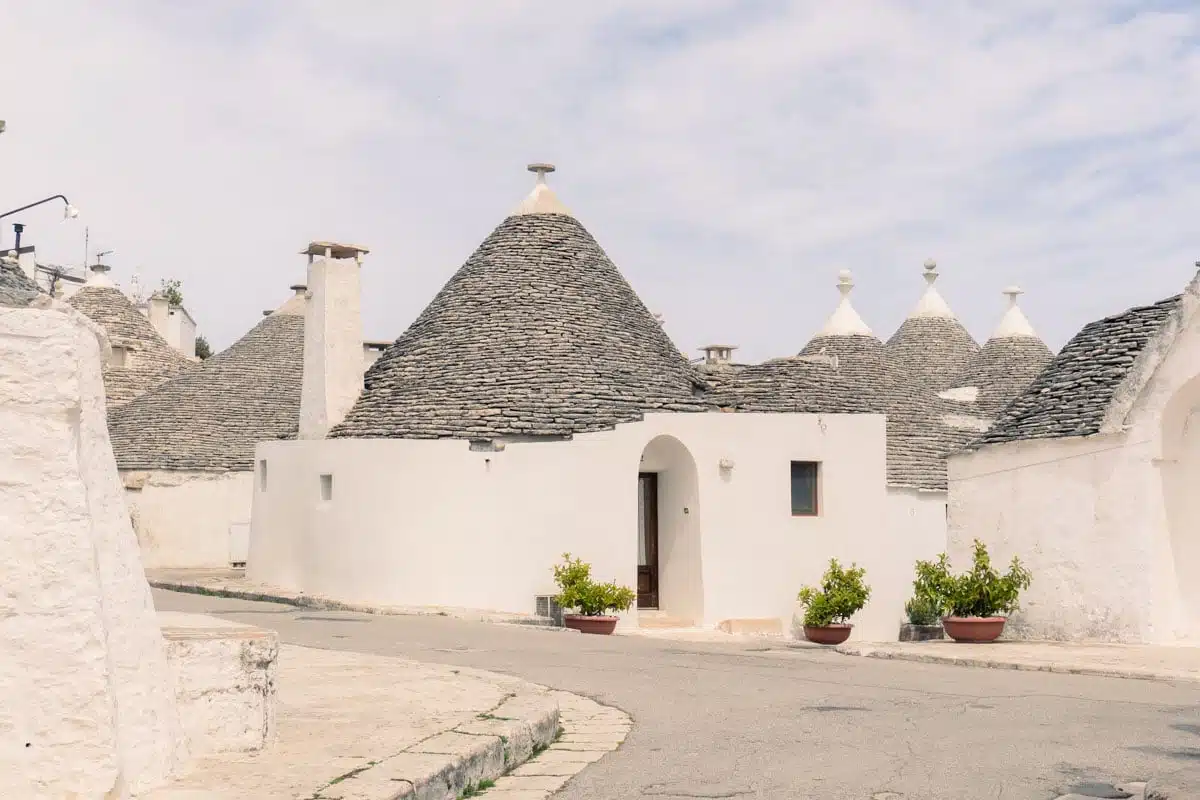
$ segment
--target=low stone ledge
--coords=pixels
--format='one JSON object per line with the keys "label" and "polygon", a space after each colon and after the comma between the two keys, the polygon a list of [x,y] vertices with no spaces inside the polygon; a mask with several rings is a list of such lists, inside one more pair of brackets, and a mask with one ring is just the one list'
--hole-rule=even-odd
{"label": "low stone ledge", "polygon": [[194,580],[156,575],[154,570],[147,570],[147,581],[152,588],[170,591],[259,602],[270,602],[321,611],[345,611],[381,615],[418,616],[441,616],[468,621],[526,626],[532,628],[545,628],[557,631],[564,630],[550,618],[516,613],[433,606],[378,606],[345,602],[325,597],[247,583],[240,585],[244,580],[236,578],[224,580],[209,578],[198,578]]}
{"label": "low stone ledge", "polygon": [[[843,655],[911,661],[923,663],[994,669],[1045,672],[1071,675],[1200,684],[1200,670],[1167,666],[1140,666],[1135,663],[1110,663],[1090,658],[1086,646],[1059,648],[1040,653],[1037,649],[1058,643],[1020,642],[1000,642],[984,644],[965,644],[946,641],[921,643],[862,643],[848,642],[833,649]],[[1199,654],[1200,648],[1192,648]]]}
{"label": "low stone ledge", "polygon": [[392,756],[351,772],[315,792],[311,800],[453,800],[469,789],[502,777],[554,743],[559,729],[559,704],[555,698],[544,692],[516,694],[507,698],[494,709],[468,722],[419,742]]}
{"label": "low stone ledge", "polygon": [[279,653],[278,637],[275,632],[202,615],[163,612],[158,615],[169,665],[174,682],[180,718],[192,757],[229,752],[253,752],[268,746],[275,736],[277,662]]}

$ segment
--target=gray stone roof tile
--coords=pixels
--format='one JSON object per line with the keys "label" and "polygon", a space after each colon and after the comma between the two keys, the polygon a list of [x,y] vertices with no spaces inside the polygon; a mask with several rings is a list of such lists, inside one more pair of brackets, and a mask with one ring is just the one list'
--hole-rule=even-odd
{"label": "gray stone roof tile", "polygon": [[303,297],[296,297],[265,318],[233,345],[109,414],[110,437],[119,469],[220,471],[253,469],[254,446],[259,442],[293,437],[298,427],[304,344]]}
{"label": "gray stone roof tile", "polygon": [[915,386],[936,392],[951,388],[956,378],[965,371],[980,347],[957,319],[950,317],[908,317],[885,345],[889,359],[908,376]]}
{"label": "gray stone roof tile", "polygon": [[330,438],[439,438],[484,439],[518,435],[563,436],[606,429],[641,418],[647,412],[708,410],[703,376],[676,347],[587,230],[573,216],[524,209],[504,220],[482,243],[405,332],[367,369],[362,395],[344,420],[330,431]]}
{"label": "gray stone roof tile", "polygon": [[169,345],[123,293],[113,286],[85,285],[67,299],[68,303],[104,329],[112,346],[128,348],[125,365],[104,364],[103,371],[107,405],[111,408],[125,404],[193,366],[194,362]]}
{"label": "gray stone roof tile", "polygon": [[12,307],[20,307],[27,306],[41,292],[36,284],[30,279],[16,262],[11,262],[6,258],[0,258],[0,305]]}
{"label": "gray stone roof tile", "polygon": [[975,387],[979,390],[975,405],[981,415],[995,419],[1012,401],[1026,390],[1053,358],[1053,353],[1040,338],[1021,336],[989,339],[954,383],[958,387]]}
{"label": "gray stone roof tile", "polygon": [[973,446],[1020,440],[1085,436],[1098,433],[1116,391],[1130,373],[1137,359],[1179,306],[1181,299],[1178,295],[1148,306],[1137,307],[1086,325],[1039,374],[1026,390],[1005,408],[995,423]]}

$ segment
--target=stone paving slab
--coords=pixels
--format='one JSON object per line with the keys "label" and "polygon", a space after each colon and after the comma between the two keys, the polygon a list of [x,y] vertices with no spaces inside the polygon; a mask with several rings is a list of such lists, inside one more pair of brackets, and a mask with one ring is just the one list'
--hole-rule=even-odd
{"label": "stone paving slab", "polygon": [[554,743],[506,776],[500,778],[480,796],[486,800],[544,800],[560,789],[574,776],[593,763],[619,748],[633,725],[629,716],[618,709],[601,705],[591,699],[568,693],[555,691],[550,693],[559,703],[561,733]]}
{"label": "stone paving slab", "polygon": [[300,592],[250,581],[246,578],[244,570],[190,569],[146,569],[146,576],[150,585],[155,588],[173,591],[262,602],[272,602],[323,611],[348,611],[371,614],[421,616],[443,616],[470,621],[524,625],[556,631],[566,631],[548,618],[507,612],[440,606],[377,606],[345,602],[324,596]]}
{"label": "stone paving slab", "polygon": [[284,646],[280,649],[278,679],[277,741],[262,752],[222,754],[199,759],[170,785],[141,796],[147,800],[282,800],[454,800],[468,787],[499,778],[551,746],[559,732],[559,705],[585,709],[569,695],[495,673],[350,652]]}
{"label": "stone paving slab", "polygon": [[847,643],[836,647],[837,652],[847,655],[986,668],[1023,670],[1185,683],[1200,683],[1200,646],[1165,646],[1013,641],[1002,641],[986,644],[972,644],[938,641],[923,642]]}

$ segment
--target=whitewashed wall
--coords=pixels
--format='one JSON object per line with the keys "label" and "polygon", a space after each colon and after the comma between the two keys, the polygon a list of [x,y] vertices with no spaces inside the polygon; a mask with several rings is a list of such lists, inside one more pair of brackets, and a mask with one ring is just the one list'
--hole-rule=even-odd
{"label": "whitewashed wall", "polygon": [[145,566],[149,568],[227,568],[230,564],[230,525],[249,524],[253,491],[253,473],[248,471],[216,472],[181,471],[122,471],[121,476],[125,486],[125,495]]}
{"label": "whitewashed wall", "polygon": [[0,628],[0,798],[118,797],[162,782],[187,754],[163,647],[108,438],[101,370],[103,333],[71,309],[0,309],[0,553],[0,581],[4,595]]}
{"label": "whitewashed wall", "polygon": [[[438,605],[532,612],[535,594],[554,593],[551,568],[565,550],[592,563],[596,578],[636,585],[637,471],[667,470],[660,476],[660,604],[664,613],[708,625],[735,618],[778,618],[790,629],[799,586],[818,580],[831,556],[862,563],[877,590],[875,602],[856,619],[856,637],[895,640],[913,565],[890,558],[893,537],[910,535],[916,519],[935,518],[922,498],[890,499],[885,487],[884,424],[882,416],[714,414],[650,414],[645,421],[564,442],[509,443],[503,452],[472,452],[465,441],[348,440],[273,442],[259,445],[257,459],[266,462],[266,489],[256,482],[248,572],[253,579],[356,602],[403,605]],[[809,518],[790,516],[790,460],[822,461],[821,515]],[[321,500],[321,474],[332,475],[332,501]],[[944,533],[944,513],[936,533],[924,532],[920,552]],[[734,462],[732,470],[719,469],[722,458]],[[691,485],[689,457],[695,466],[695,485]],[[888,519],[903,513],[898,527]]]}
{"label": "whitewashed wall", "polygon": [[1113,407],[1123,412],[1112,433],[1081,438],[1008,443],[953,457],[950,462],[950,542],[952,559],[960,566],[968,563],[971,541],[977,537],[989,545],[994,559],[1005,562],[1015,553],[1033,570],[1033,584],[1013,621],[1014,633],[1035,638],[1132,642],[1169,642],[1200,637],[1200,523],[1196,498],[1200,484],[1200,431],[1196,430],[1200,407],[1200,331],[1191,329],[1147,355],[1145,369],[1155,369],[1148,383],[1136,393],[1115,398]]}

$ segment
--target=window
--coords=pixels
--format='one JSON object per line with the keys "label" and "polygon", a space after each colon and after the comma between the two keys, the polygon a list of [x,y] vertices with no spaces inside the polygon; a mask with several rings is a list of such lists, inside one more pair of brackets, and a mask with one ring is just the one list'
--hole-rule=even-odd
{"label": "window", "polygon": [[259,490],[265,492],[267,488],[267,461],[263,459],[258,461],[259,467]]}
{"label": "window", "polygon": [[320,494],[322,502],[330,502],[332,498],[332,474],[320,474]]}
{"label": "window", "polygon": [[115,345],[111,347],[111,353],[107,364],[112,367],[125,367],[127,364],[127,356],[128,350],[125,346]]}
{"label": "window", "polygon": [[790,466],[791,470],[791,507],[793,516],[816,516],[818,512],[819,484],[819,462],[792,461]]}

